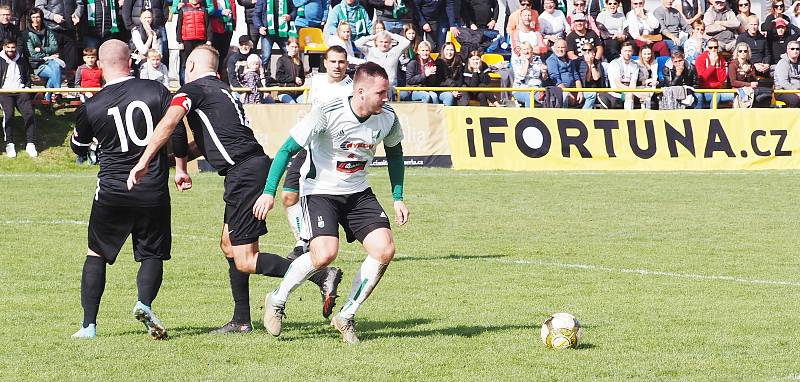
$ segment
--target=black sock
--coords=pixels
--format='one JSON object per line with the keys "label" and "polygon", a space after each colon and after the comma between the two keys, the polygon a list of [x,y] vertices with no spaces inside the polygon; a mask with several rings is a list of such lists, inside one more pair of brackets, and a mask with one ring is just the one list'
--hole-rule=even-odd
{"label": "black sock", "polygon": [[241,272],[237,269],[233,259],[227,259],[229,264],[229,275],[232,294],[234,301],[234,312],[232,321],[239,323],[245,323],[249,324],[251,320],[249,300],[249,274]]}
{"label": "black sock", "polygon": [[275,254],[262,252],[258,256],[256,264],[256,273],[272,277],[282,278],[286,273],[291,263],[291,261]]}
{"label": "black sock", "polygon": [[81,284],[81,304],[84,310],[83,327],[87,327],[91,324],[96,324],[96,320],[102,295],[104,291],[106,276],[106,261],[102,257],[92,256],[87,256],[83,269]]}
{"label": "black sock", "polygon": [[158,292],[162,283],[163,275],[163,260],[159,259],[145,259],[140,263],[140,267],[136,279],[138,291],[138,300],[149,307],[150,307]]}

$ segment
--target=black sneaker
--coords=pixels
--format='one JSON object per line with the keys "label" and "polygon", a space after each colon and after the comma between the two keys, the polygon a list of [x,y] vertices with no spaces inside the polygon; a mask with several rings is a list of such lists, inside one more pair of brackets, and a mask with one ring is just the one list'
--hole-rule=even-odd
{"label": "black sneaker", "polygon": [[241,333],[248,333],[252,331],[252,327],[251,323],[241,323],[230,321],[222,327],[218,329],[213,330],[209,333],[216,334]]}
{"label": "black sneaker", "polygon": [[287,256],[286,258],[291,261],[293,261],[299,257],[306,252],[305,248],[302,246],[296,246]]}
{"label": "black sneaker", "polygon": [[325,319],[329,318],[335,306],[335,301],[338,296],[337,292],[338,286],[342,279],[343,273],[340,268],[330,267],[321,270],[308,279],[317,284],[320,289],[322,300],[322,314]]}

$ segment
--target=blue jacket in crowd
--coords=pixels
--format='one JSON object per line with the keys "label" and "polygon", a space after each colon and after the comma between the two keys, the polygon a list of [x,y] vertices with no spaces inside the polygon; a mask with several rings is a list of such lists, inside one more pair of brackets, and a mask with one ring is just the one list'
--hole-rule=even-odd
{"label": "blue jacket in crowd", "polygon": [[546,65],[548,70],[549,80],[549,84],[556,86],[563,84],[567,87],[574,87],[576,81],[580,80],[579,74],[573,61],[568,58],[569,57],[564,56],[564,60],[558,58],[555,54],[551,54],[546,61]]}
{"label": "blue jacket in crowd", "polygon": [[293,0],[293,4],[297,10],[297,16],[295,20],[294,19],[296,28],[309,27],[320,27],[323,22],[326,22],[328,15],[329,0]]}

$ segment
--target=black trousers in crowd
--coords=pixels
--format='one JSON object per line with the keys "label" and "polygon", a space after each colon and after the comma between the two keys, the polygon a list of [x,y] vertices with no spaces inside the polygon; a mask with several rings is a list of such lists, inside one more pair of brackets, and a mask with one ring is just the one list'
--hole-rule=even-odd
{"label": "black trousers in crowd", "polygon": [[796,108],[800,107],[800,95],[796,94],[776,94],[775,96],[776,100],[781,101],[785,103],[787,107],[792,108]]}
{"label": "black trousers in crowd", "polygon": [[34,111],[32,103],[33,93],[23,93],[21,94],[0,94],[0,107],[3,111],[3,119],[2,123],[3,131],[3,139],[6,144],[13,142],[11,125],[15,115],[15,108],[21,112],[26,131],[26,143],[35,143],[36,123],[34,116]]}
{"label": "black trousers in crowd", "polygon": [[227,81],[226,58],[231,49],[230,43],[231,43],[233,32],[227,32],[223,34],[212,33],[212,45],[219,53],[219,59],[217,71],[225,81]]}
{"label": "black trousers in crowd", "polygon": [[51,30],[54,32],[61,57],[60,58],[65,62],[67,70],[75,70],[78,66],[82,64],[82,54],[78,54],[78,42],[75,30]]}

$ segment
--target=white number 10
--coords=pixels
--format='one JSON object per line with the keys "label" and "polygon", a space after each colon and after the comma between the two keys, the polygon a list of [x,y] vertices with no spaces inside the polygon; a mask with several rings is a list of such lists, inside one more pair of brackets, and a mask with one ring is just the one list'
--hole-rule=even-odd
{"label": "white number 10", "polygon": [[[121,152],[128,152],[128,136],[135,145],[142,147],[146,146],[150,139],[154,129],[152,116],[148,106],[144,101],[132,101],[126,108],[125,113],[125,124],[123,122],[119,107],[108,109],[107,115],[113,116],[120,139]],[[133,119],[133,113],[135,109],[140,109],[143,113],[146,125],[146,135],[143,139],[138,136],[135,130]],[[124,131],[127,130],[127,137]]]}

